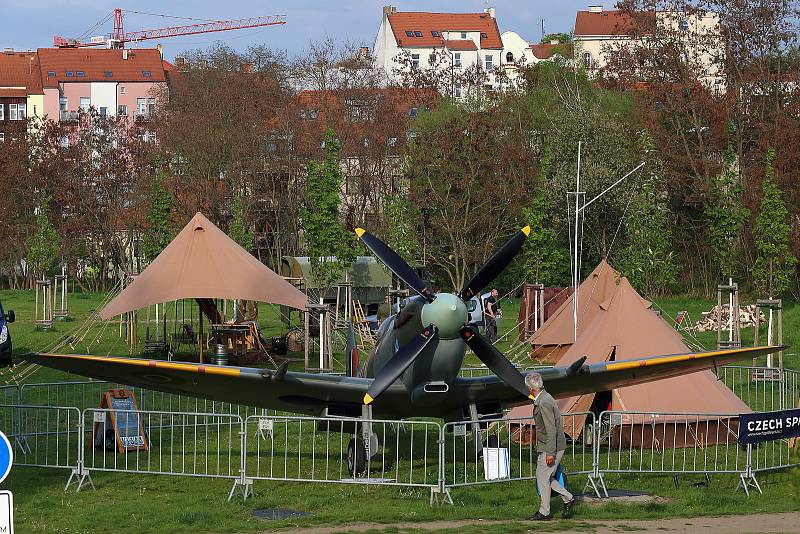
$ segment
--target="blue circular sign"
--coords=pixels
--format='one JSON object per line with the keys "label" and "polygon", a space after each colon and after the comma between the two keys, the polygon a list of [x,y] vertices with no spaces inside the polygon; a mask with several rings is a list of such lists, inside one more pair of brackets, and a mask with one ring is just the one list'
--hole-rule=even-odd
{"label": "blue circular sign", "polygon": [[13,458],[13,450],[10,442],[4,433],[0,430],[0,484],[4,481],[9,474],[12,466]]}

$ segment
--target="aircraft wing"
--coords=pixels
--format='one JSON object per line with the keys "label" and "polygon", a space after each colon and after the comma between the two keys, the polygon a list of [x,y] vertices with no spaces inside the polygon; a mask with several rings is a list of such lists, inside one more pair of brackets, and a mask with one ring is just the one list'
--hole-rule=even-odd
{"label": "aircraft wing", "polygon": [[[759,347],[670,355],[620,361],[605,362],[587,365],[578,368],[558,367],[538,371],[544,379],[546,390],[557,399],[591,392],[605,391],[621,387],[645,383],[711,369],[745,359],[753,358],[782,350],[786,346],[766,346]],[[493,375],[485,377],[459,379],[453,386],[453,392],[463,396],[465,405],[470,402],[486,403],[499,402],[506,406],[520,405],[530,402]]]}
{"label": "aircraft wing", "polygon": [[[332,375],[290,372],[282,374],[272,370],[230,366],[220,366],[130,358],[34,353],[22,357],[28,361],[48,367],[101,380],[173,393],[290,412],[318,415],[327,407],[341,406],[342,414],[360,415],[360,403],[373,380]],[[391,390],[390,395],[398,393]]]}

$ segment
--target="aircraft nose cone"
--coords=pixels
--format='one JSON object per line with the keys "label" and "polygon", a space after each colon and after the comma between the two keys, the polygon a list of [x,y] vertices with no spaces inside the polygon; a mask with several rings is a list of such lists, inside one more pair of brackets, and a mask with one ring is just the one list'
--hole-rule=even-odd
{"label": "aircraft nose cone", "polygon": [[466,306],[458,296],[447,293],[439,293],[433,302],[424,305],[421,314],[421,320],[424,325],[432,324],[436,325],[439,331],[439,337],[443,339],[453,339],[458,337],[460,328],[468,321],[468,314]]}

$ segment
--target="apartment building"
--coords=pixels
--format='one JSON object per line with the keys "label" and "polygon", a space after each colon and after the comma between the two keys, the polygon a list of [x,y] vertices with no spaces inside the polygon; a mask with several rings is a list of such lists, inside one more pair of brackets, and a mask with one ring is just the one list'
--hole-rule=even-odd
{"label": "apartment building", "polygon": [[16,52],[11,49],[5,49],[0,56],[0,142],[9,141],[24,131],[25,119],[31,116],[43,116],[43,95],[38,56],[35,52]]}

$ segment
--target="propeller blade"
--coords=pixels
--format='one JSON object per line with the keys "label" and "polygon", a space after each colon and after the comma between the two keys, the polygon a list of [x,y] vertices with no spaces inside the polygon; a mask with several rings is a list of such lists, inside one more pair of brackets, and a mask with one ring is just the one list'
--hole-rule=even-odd
{"label": "propeller blade", "polygon": [[379,372],[364,397],[363,404],[368,405],[383,392],[402,374],[437,335],[438,330],[436,326],[432,324],[427,327],[418,335],[401,348],[383,368]]}
{"label": "propeller blade", "polygon": [[431,289],[403,259],[387,245],[378,238],[361,228],[356,228],[355,233],[377,258],[383,262],[391,271],[407,285],[417,293],[429,302],[433,301],[434,295]]}
{"label": "propeller blade", "polygon": [[476,327],[472,325],[466,325],[460,329],[460,334],[468,346],[488,368],[492,370],[501,380],[524,396],[533,400],[534,396],[530,394],[523,376],[500,351],[493,346],[490,342],[480,335]]}
{"label": "propeller blade", "polygon": [[467,301],[476,295],[498,276],[510,263],[521,248],[525,240],[530,233],[530,226],[526,226],[519,230],[501,247],[487,260],[470,280],[465,285],[459,294],[463,300]]}

